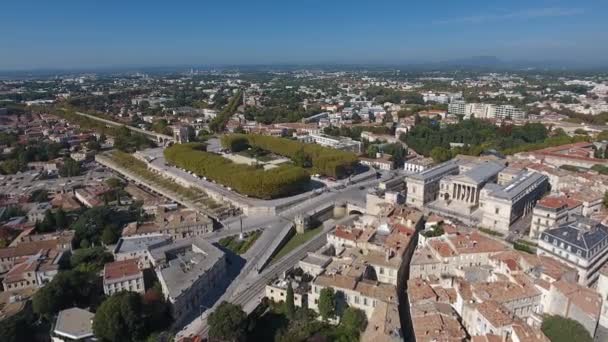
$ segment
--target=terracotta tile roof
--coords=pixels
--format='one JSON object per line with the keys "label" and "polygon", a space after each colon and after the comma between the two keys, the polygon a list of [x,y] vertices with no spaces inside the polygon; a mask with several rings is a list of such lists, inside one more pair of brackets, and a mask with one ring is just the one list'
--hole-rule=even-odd
{"label": "terracotta tile roof", "polygon": [[472,336],[471,341],[472,342],[504,342],[501,336],[490,334],[486,335],[482,335]]}
{"label": "terracotta tile roof", "polygon": [[372,282],[364,280],[357,283],[354,290],[367,297],[374,298],[384,302],[397,304],[397,297],[396,288],[394,285],[376,282]]}
{"label": "terracotta tile roof", "polygon": [[440,256],[444,258],[451,257],[457,255],[457,253],[453,250],[452,249],[448,243],[438,240],[431,240],[429,243],[430,247],[436,251]]}
{"label": "terracotta tile roof", "polygon": [[504,303],[518,300],[520,299],[532,297],[540,295],[540,293],[531,283],[524,286],[507,281],[498,281],[494,282],[489,282],[472,284],[472,289],[475,296],[481,300],[489,300],[496,301],[500,303]]}
{"label": "terracotta tile roof", "polygon": [[574,199],[563,196],[547,196],[539,201],[537,205],[547,208],[555,209],[564,208],[573,208],[578,206],[582,204],[581,202]]}
{"label": "terracotta tile roof", "polygon": [[593,290],[580,285],[561,280],[553,283],[552,284],[551,290],[555,289],[560,292],[570,300],[571,304],[575,305],[581,309],[582,311],[595,318],[599,317],[602,299],[600,295]]}
{"label": "terracotta tile roof", "polygon": [[330,275],[322,274],[315,279],[314,283],[326,287],[332,287],[345,289],[352,290],[355,288],[357,282],[354,278],[343,275],[338,274]]}
{"label": "terracotta tile roof", "polygon": [[476,308],[480,315],[482,316],[496,328],[504,327],[513,323],[513,316],[511,312],[497,302],[489,300],[478,304],[477,303]]}
{"label": "terracotta tile roof", "polygon": [[362,230],[358,229],[350,229],[343,227],[337,227],[335,230],[334,234],[336,237],[352,241],[356,241],[358,237],[362,235]]}
{"label": "terracotta tile roof", "polygon": [[37,253],[42,250],[55,249],[62,242],[56,239],[52,239],[50,240],[37,241],[29,242],[24,242],[17,245],[18,246],[4,248],[0,249],[0,258],[15,258],[17,257],[33,255]]}
{"label": "terracotta tile roof", "polygon": [[437,341],[451,342],[462,341],[466,338],[466,332],[458,320],[458,316],[449,304],[439,303],[426,303],[419,305],[415,305],[411,307],[411,313],[414,331],[416,337],[416,341],[430,342]]}
{"label": "terracotta tile roof", "polygon": [[138,276],[142,274],[142,272],[139,268],[137,259],[125,259],[127,260],[118,261],[106,264],[104,268],[104,281],[114,281],[120,279]]}
{"label": "terracotta tile roof", "polygon": [[541,330],[533,328],[524,322],[520,322],[513,325],[512,327],[514,335],[518,338],[519,342],[550,342],[549,338],[547,338]]}
{"label": "terracotta tile roof", "polygon": [[448,237],[449,240],[459,254],[485,253],[507,251],[507,247],[501,243],[490,238],[486,237],[475,231],[467,234],[458,234]]}
{"label": "terracotta tile roof", "polygon": [[407,286],[408,298],[410,303],[414,303],[426,300],[437,301],[438,297],[437,295],[429,283],[422,279],[418,278],[414,278],[407,281]]}

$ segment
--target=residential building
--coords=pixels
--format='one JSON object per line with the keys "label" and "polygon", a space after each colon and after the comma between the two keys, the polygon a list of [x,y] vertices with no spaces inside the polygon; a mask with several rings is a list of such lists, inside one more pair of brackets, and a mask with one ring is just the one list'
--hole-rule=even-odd
{"label": "residential building", "polygon": [[608,263],[600,269],[600,274],[598,279],[597,288],[596,286],[597,291],[600,296],[602,303],[600,314],[599,325],[605,328],[608,328]]}
{"label": "residential building", "polygon": [[143,222],[144,223],[132,222],[123,229],[122,236],[143,235],[156,235],[160,234],[169,235],[175,240],[186,239],[202,235],[213,231],[213,221],[208,217],[190,209],[166,210],[162,207],[158,207],[153,221]]}
{"label": "residential building", "polygon": [[563,281],[558,281],[551,284],[548,303],[544,313],[551,315],[558,315],[578,321],[594,338],[600,317],[602,299],[597,292],[584,286]]}
{"label": "residential building", "polygon": [[144,235],[138,235],[128,236],[120,238],[113,251],[115,261],[120,261],[130,259],[136,259],[140,268],[143,269],[150,267],[149,250],[158,247],[169,244],[172,242],[171,236],[163,234],[148,234]]}
{"label": "residential building", "polygon": [[104,293],[108,296],[121,291],[130,291],[145,294],[145,287],[143,273],[139,267],[138,263],[138,259],[126,259],[105,264],[104,269],[103,281]]}
{"label": "residential building", "polygon": [[65,231],[56,233],[31,235],[22,238],[18,238],[8,247],[0,249],[0,274],[8,271],[15,266],[19,262],[24,260],[20,258],[37,255],[41,251],[51,250],[64,251],[71,251],[71,246],[74,235],[74,231]]}
{"label": "residential building", "polygon": [[64,256],[64,251],[53,249],[42,249],[34,255],[20,257],[15,261],[15,265],[4,275],[3,284],[4,291],[10,291],[19,290],[27,288],[38,288],[42,287],[51,281],[58,272],[61,260]]}
{"label": "residential building", "polygon": [[507,119],[516,120],[522,120],[527,117],[527,113],[522,110],[522,109],[515,107],[511,105],[497,105],[495,108],[495,118],[503,120]]}
{"label": "residential building", "polygon": [[411,318],[416,342],[431,342],[436,341],[457,342],[466,341],[467,334],[460,322],[458,315],[449,303],[431,302],[427,302],[410,305]]}
{"label": "residential building", "polygon": [[403,341],[403,335],[401,329],[399,313],[397,305],[380,301],[376,303],[376,306],[368,322],[367,326],[361,337],[361,341],[375,341],[398,342]]}
{"label": "residential building", "polygon": [[574,216],[573,221],[565,223],[554,228],[548,229],[542,232],[538,243],[537,254],[554,258],[577,270],[579,274],[579,283],[586,286],[594,284],[597,280],[599,276],[599,271],[608,259],[608,227],[599,222],[580,216]]}
{"label": "residential building", "polygon": [[427,250],[422,250],[428,254],[419,255],[416,259],[412,259],[417,263],[411,264],[411,272],[422,277],[433,275],[442,275],[463,276],[470,269],[489,265],[491,256],[505,251],[507,248],[501,243],[485,236],[475,231],[457,231],[452,234],[445,234],[439,237],[429,239],[426,243]]}
{"label": "residential building", "polygon": [[361,142],[349,138],[341,137],[336,137],[330,136],[323,134],[308,134],[310,135],[299,136],[298,139],[306,143],[315,143],[319,145],[336,149],[341,150],[352,152],[357,154],[361,154]]}
{"label": "residential building", "polygon": [[394,169],[394,163],[391,156],[386,154],[378,153],[376,158],[359,157],[359,160],[361,164],[378,169],[383,170],[389,171]]}
{"label": "residential building", "polygon": [[404,171],[408,172],[409,173],[419,173],[427,169],[436,163],[431,159],[433,158],[416,157],[415,158],[407,159],[404,163]]}
{"label": "residential building", "polygon": [[582,214],[582,203],[576,200],[568,198],[564,196],[548,196],[538,201],[534,209],[533,208],[531,227],[529,235],[531,239],[538,239],[541,233],[547,229],[567,222],[570,216],[576,214]]}
{"label": "residential building", "polygon": [[580,142],[576,143],[551,147],[527,153],[530,157],[540,162],[558,167],[564,165],[568,165],[585,168],[590,168],[596,165],[601,165],[608,166],[608,159],[602,159],[594,158],[594,145],[590,142]]}
{"label": "residential building", "polygon": [[44,220],[45,215],[47,211],[52,209],[52,206],[50,202],[41,202],[39,203],[35,203],[27,213],[27,217],[29,222],[35,223],[36,222],[40,222]]}
{"label": "residential building", "polygon": [[150,250],[150,256],[165,297],[173,306],[172,314],[177,325],[185,324],[185,319],[194,312],[198,312],[203,302],[217,285],[222,282],[226,271],[226,256],[221,250],[199,237],[182,240]]}
{"label": "residential building", "polygon": [[[280,303],[285,302],[287,295],[288,283],[292,281],[289,279],[276,279],[275,281],[265,287],[265,296],[271,300],[276,303]],[[294,305],[298,307],[307,308],[307,288],[302,288],[294,282],[292,282],[292,286],[294,299]]]}

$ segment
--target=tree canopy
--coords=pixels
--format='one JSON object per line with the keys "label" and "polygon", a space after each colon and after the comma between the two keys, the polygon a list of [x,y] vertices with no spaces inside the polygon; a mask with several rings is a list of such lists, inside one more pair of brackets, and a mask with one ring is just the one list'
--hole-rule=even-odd
{"label": "tree canopy", "polygon": [[320,293],[319,301],[318,306],[321,317],[325,320],[329,319],[335,315],[336,305],[336,301],[335,292],[333,288],[323,288]]}
{"label": "tree canopy", "polygon": [[358,341],[360,333],[366,329],[367,323],[367,319],[365,314],[362,310],[351,307],[347,307],[342,314],[340,322],[340,327],[343,331],[343,336],[348,340],[354,341]]}
{"label": "tree canopy", "polygon": [[[479,155],[485,150],[494,149],[505,154],[510,154],[580,141],[589,138],[585,136],[571,138],[566,135],[555,134],[551,137],[544,125],[537,123],[528,123],[522,126],[505,125],[498,127],[492,123],[477,119],[464,120],[456,124],[442,126],[438,122],[423,118],[420,123],[401,138],[417,152],[432,157],[438,161],[449,160],[447,152],[450,152],[450,158],[457,154]],[[461,144],[462,147],[452,148],[451,143]]]}
{"label": "tree canopy", "polygon": [[99,294],[100,288],[96,272],[87,272],[79,270],[68,270],[59,272],[52,281],[40,289],[33,297],[33,309],[35,313],[49,319],[58,312],[63,309],[75,306],[83,307],[91,305],[91,299]]}
{"label": "tree canopy", "polygon": [[351,173],[358,161],[357,157],[354,153],[334,149],[315,144],[308,144],[289,139],[255,134],[233,134],[221,140],[223,144],[230,144],[233,139],[246,139],[249,146],[256,147],[289,158],[294,158],[295,155],[303,152],[310,157],[312,165],[313,172],[337,178],[343,177]]}
{"label": "tree canopy", "polygon": [[572,341],[583,342],[592,342],[592,339],[588,331],[578,322],[574,320],[556,315],[554,316],[549,316],[544,319],[542,324],[541,329],[546,336],[553,342],[568,342]]}
{"label": "tree canopy", "polygon": [[95,315],[93,323],[93,331],[96,336],[106,341],[116,342],[129,341],[139,341],[146,337],[146,330],[145,323],[143,319],[143,309],[140,295],[133,292],[123,291],[115,294],[107,298],[99,307]]}
{"label": "tree canopy", "polygon": [[280,197],[301,192],[307,185],[310,179],[309,175],[304,169],[290,165],[284,165],[268,170],[261,169],[254,166],[234,163],[230,160],[219,155],[200,150],[200,144],[176,144],[164,150],[166,160],[179,167],[193,172],[199,176],[203,176],[229,187],[242,194],[254,197],[267,199]]}
{"label": "tree canopy", "polygon": [[289,319],[293,319],[294,318],[296,309],[295,308],[294,297],[294,293],[291,281],[288,284],[288,285],[285,302],[285,310],[286,314]]}
{"label": "tree canopy", "polygon": [[217,307],[215,311],[210,314],[208,319],[209,329],[209,337],[223,341],[239,341],[246,335],[247,323],[247,316],[240,306],[229,303],[224,301]]}

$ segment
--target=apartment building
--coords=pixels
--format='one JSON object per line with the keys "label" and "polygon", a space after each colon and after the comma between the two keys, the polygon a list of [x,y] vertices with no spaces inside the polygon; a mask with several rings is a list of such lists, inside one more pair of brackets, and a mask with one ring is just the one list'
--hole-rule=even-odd
{"label": "apartment building", "polygon": [[352,153],[361,154],[361,142],[348,138],[340,137],[336,137],[330,136],[323,134],[309,134],[307,135],[299,136],[298,139],[299,140],[306,143],[315,143],[323,146],[345,151],[354,152]]}
{"label": "apartment building", "polygon": [[545,314],[558,315],[572,319],[582,324],[592,337],[594,337],[600,317],[602,302],[601,296],[594,290],[584,286],[563,281],[557,281],[552,284],[548,298],[548,303],[545,309]]}
{"label": "apartment building", "polygon": [[599,276],[599,271],[604,264],[608,261],[608,227],[597,221],[580,216],[574,216],[572,221],[547,230],[543,231],[538,242],[537,254],[554,258],[567,265],[576,269],[579,274],[579,283],[585,286],[589,286],[595,283]]}
{"label": "apartment building", "polygon": [[105,264],[104,268],[103,281],[104,293],[108,296],[121,291],[129,291],[136,292],[141,294],[145,293],[145,287],[143,273],[139,267],[138,263],[138,259],[127,259]]}
{"label": "apartment building", "polygon": [[154,220],[142,223],[134,222],[127,225],[123,230],[122,236],[147,235],[156,235],[161,234],[171,236],[172,239],[177,240],[186,239],[196,237],[213,231],[213,221],[208,217],[190,209],[180,209],[171,211],[159,206],[156,211]]}
{"label": "apartment building", "polygon": [[197,311],[214,287],[221,283],[226,272],[226,256],[221,250],[199,237],[194,238],[185,239],[150,250],[151,261],[160,283],[165,297],[173,306],[172,314],[177,325],[183,324],[188,316]]}
{"label": "apartment building", "polygon": [[4,291],[15,291],[29,288],[36,289],[42,287],[51,281],[59,271],[60,263],[65,256],[64,251],[55,249],[41,249],[37,254],[20,257],[15,261],[15,265],[5,274],[2,282]]}
{"label": "apartment building", "polygon": [[74,235],[74,231],[65,231],[49,234],[38,234],[26,236],[22,238],[19,237],[8,247],[0,249],[0,273],[8,272],[12,268],[19,262],[24,260],[20,258],[37,255],[41,251],[55,250],[60,251],[71,251],[72,246],[71,246]]}
{"label": "apartment building", "polygon": [[137,260],[139,267],[143,269],[150,267],[151,263],[149,254],[149,250],[165,245],[170,244],[172,240],[171,236],[163,234],[151,234],[147,235],[140,235],[128,236],[120,238],[113,251],[114,259],[118,261],[133,259]]}
{"label": "apartment building", "polygon": [[568,221],[569,217],[572,215],[578,215],[582,214],[582,203],[576,200],[562,196],[548,196],[538,201],[532,212],[532,221],[529,236],[533,239],[537,240],[542,232],[557,225],[560,225]]}

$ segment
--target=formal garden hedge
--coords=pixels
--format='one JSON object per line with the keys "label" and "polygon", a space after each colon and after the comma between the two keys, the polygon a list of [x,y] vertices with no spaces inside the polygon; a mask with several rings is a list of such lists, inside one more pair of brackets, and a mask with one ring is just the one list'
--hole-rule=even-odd
{"label": "formal garden hedge", "polygon": [[294,159],[304,154],[311,159],[313,172],[337,178],[341,178],[351,173],[358,160],[354,153],[343,151],[321,146],[316,144],[309,144],[289,139],[270,136],[251,134],[232,134],[223,136],[221,140],[224,148],[228,148],[234,151],[249,146],[254,146],[267,151],[286,157]]}
{"label": "formal garden hedge", "polygon": [[167,161],[182,168],[231,188],[242,194],[263,199],[271,199],[296,194],[303,191],[309,185],[310,175],[304,169],[291,165],[282,165],[270,170],[265,170],[259,167],[235,163],[228,159],[213,153],[205,152],[202,144],[190,143],[188,144],[176,144],[164,150],[164,155]]}

